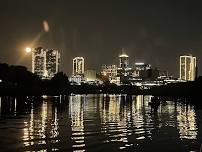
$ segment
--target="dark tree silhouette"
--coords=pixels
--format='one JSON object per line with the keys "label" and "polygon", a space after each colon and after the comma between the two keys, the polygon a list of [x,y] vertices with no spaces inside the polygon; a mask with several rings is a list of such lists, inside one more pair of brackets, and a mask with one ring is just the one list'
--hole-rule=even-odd
{"label": "dark tree silhouette", "polygon": [[65,88],[69,85],[69,81],[67,76],[65,76],[67,75],[62,72],[60,72],[56,74],[55,75],[50,81],[51,85],[51,87],[54,87],[59,88],[57,87],[61,88]]}

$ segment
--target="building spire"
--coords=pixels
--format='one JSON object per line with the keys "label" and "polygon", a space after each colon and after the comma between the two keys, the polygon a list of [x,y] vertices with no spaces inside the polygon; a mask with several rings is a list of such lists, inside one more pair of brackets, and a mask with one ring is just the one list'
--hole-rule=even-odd
{"label": "building spire", "polygon": [[123,47],[121,50],[121,55],[118,56],[120,57],[129,57],[126,53],[126,51]]}

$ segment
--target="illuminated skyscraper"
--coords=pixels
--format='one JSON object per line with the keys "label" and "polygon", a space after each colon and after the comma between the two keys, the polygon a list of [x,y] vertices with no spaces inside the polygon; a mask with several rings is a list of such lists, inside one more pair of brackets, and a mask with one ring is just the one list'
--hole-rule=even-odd
{"label": "illuminated skyscraper", "polygon": [[128,68],[129,64],[129,56],[125,53],[123,52],[119,57],[119,67],[123,69],[124,69]]}
{"label": "illuminated skyscraper", "polygon": [[180,78],[181,80],[194,81],[196,76],[196,57],[194,57],[191,55],[182,55],[184,56],[180,56]]}
{"label": "illuminated skyscraper", "polygon": [[39,47],[32,50],[32,73],[34,73],[41,77],[41,78],[45,75],[46,71],[46,49],[42,48],[43,47]]}
{"label": "illuminated skyscraper", "polygon": [[129,67],[129,56],[125,53],[124,49],[122,49],[122,53],[123,54],[119,55],[119,67],[117,69],[117,76],[120,77],[121,84],[122,83],[128,82],[128,81],[131,76],[132,72],[132,68]]}
{"label": "illuminated skyscraper", "polygon": [[84,58],[82,57],[75,57],[73,60],[73,75],[84,75]]}
{"label": "illuminated skyscraper", "polygon": [[47,77],[50,78],[54,77],[55,74],[58,73],[59,69],[60,58],[60,54],[58,50],[52,49],[48,50],[46,52],[46,65]]}
{"label": "illuminated skyscraper", "polygon": [[50,50],[40,47],[39,47],[32,50],[32,72],[36,74],[42,78],[47,78],[49,79],[53,77],[59,70],[59,66],[60,54],[57,50],[51,49]]}

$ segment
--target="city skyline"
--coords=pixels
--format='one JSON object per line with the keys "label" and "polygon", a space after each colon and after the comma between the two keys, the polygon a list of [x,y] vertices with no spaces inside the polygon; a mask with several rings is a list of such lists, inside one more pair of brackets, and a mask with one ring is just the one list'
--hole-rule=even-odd
{"label": "city skyline", "polygon": [[[202,47],[201,44],[202,39],[200,35],[202,23],[201,19],[202,15],[200,7],[200,2],[195,2],[188,0],[174,2],[170,1],[159,2],[157,1],[150,2],[146,1],[136,2],[129,1],[110,3],[90,1],[86,2],[80,1],[77,2],[63,1],[58,2],[45,0],[41,1],[29,1],[1,0],[0,18],[2,23],[0,31],[4,36],[0,38],[0,50],[1,62],[12,64],[24,65],[31,68],[28,57],[24,53],[24,48],[28,46],[32,47],[43,46],[46,48],[56,48],[61,51],[61,70],[70,75],[72,72],[71,63],[71,59],[76,56],[82,56],[89,59],[85,66],[97,69],[103,64],[117,64],[117,56],[120,52],[121,48],[125,48],[132,60],[139,62],[149,63],[162,69],[164,68],[175,76],[179,76],[179,72],[178,59],[180,55],[190,53],[196,56],[200,59]],[[199,67],[199,75],[202,74]],[[201,65],[202,61],[197,61]]]}
{"label": "city skyline", "polygon": [[[122,53],[118,55],[119,61],[118,65],[114,64],[103,65],[98,69],[100,70],[87,67],[84,69],[85,66],[84,57],[74,57],[72,61],[72,75],[73,76],[69,75],[71,81],[80,84],[84,79],[85,72],[88,70],[92,70],[99,75],[101,74],[101,77],[105,79],[108,77],[109,81],[113,83],[114,81],[118,84],[126,80],[131,82],[133,81],[137,81],[141,80],[145,81],[150,81],[159,79],[172,79],[186,81],[194,81],[198,76],[198,67],[196,57],[192,56],[191,54],[187,55],[181,55],[179,62],[179,77],[174,77],[170,72],[163,69],[159,69],[158,67],[152,67],[151,69],[151,64],[147,63],[139,62],[134,62],[133,60],[131,65],[130,63],[129,57],[123,47],[122,49]],[[36,74],[42,78],[52,78],[57,73],[62,71],[59,71],[60,58],[60,54],[58,50],[52,49],[47,49],[42,47],[32,48],[25,48],[25,53],[31,53],[32,58],[31,63],[32,61],[32,73]]]}

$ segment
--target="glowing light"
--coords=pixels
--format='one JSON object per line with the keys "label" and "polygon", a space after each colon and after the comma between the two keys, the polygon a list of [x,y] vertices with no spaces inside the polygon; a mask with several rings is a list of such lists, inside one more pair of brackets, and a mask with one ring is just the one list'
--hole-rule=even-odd
{"label": "glowing light", "polygon": [[49,25],[47,21],[45,19],[43,22],[43,28],[45,32],[49,32]]}
{"label": "glowing light", "polygon": [[125,54],[122,54],[118,57],[122,58],[123,57],[128,58],[129,56]]}
{"label": "glowing light", "polygon": [[29,53],[33,50],[32,49],[28,47],[24,50],[28,53]]}
{"label": "glowing light", "polygon": [[135,63],[135,65],[144,65],[144,63]]}

